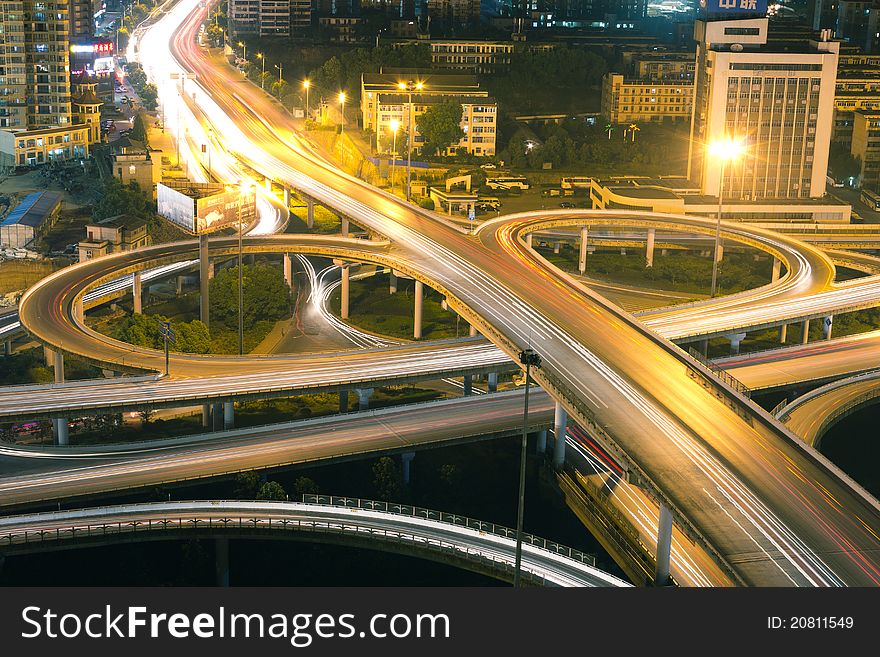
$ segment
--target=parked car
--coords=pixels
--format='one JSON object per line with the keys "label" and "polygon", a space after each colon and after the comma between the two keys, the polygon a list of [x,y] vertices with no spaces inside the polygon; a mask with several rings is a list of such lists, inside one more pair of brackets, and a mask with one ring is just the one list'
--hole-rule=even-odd
{"label": "parked car", "polygon": [[480,167],[481,169],[488,170],[496,169],[497,167],[495,164],[491,163],[481,164]]}
{"label": "parked car", "polygon": [[568,209],[577,207],[576,206],[576,204],[572,202],[564,201],[559,204],[559,207]]}

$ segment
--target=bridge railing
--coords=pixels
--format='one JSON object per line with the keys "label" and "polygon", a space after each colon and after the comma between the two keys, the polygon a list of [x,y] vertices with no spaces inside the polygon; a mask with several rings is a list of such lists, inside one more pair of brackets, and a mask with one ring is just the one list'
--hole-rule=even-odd
{"label": "bridge railing", "polygon": [[689,346],[688,351],[691,356],[700,362],[705,366],[716,376],[745,397],[751,397],[751,389],[737,379],[726,371],[708,359],[700,352]]}
{"label": "bridge railing", "polygon": [[[309,504],[363,509],[426,519],[460,526],[501,537],[512,539],[516,539],[516,530],[507,526],[471,518],[466,516],[409,505],[341,496],[319,495],[303,495],[303,502]],[[532,534],[523,533],[523,543],[552,552],[590,566],[596,566],[595,556]]]}

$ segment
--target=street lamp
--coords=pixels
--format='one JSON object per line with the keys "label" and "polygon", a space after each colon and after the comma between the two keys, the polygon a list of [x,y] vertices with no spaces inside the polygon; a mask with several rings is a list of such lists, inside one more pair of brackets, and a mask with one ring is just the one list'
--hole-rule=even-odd
{"label": "street lamp", "polygon": [[394,192],[394,177],[396,161],[396,137],[400,122],[394,119],[390,121],[389,126],[393,136],[392,155],[391,185],[391,191]]}
{"label": "street lamp", "polygon": [[246,62],[247,61],[246,50],[247,47],[245,42],[239,41],[238,46],[243,48],[243,58]]}
{"label": "street lamp", "polygon": [[281,87],[281,85],[283,81],[282,77],[283,67],[283,63],[278,64],[274,65],[276,69],[278,69],[279,72],[278,77],[279,93],[279,97],[280,97]]}
{"label": "street lamp", "polygon": [[519,588],[521,577],[522,543],[524,510],[524,499],[526,475],[526,462],[527,446],[530,373],[531,367],[541,367],[541,357],[530,348],[522,351],[519,355],[520,363],[526,366],[525,377],[525,385],[524,408],[520,461],[519,495],[518,500],[515,560],[514,581],[514,588]]}
{"label": "street lamp", "polygon": [[309,111],[310,105],[309,100],[310,80],[306,78],[303,82],[303,87],[306,93],[306,119],[309,119]]}
{"label": "street lamp", "polygon": [[[237,207],[238,231],[238,250],[237,259],[238,281],[238,351],[239,355],[243,355],[243,285],[242,238],[243,232],[242,207],[246,194],[247,196],[252,188],[252,181],[241,181],[239,184],[239,197]],[[227,191],[232,191],[233,188],[227,186]]]}
{"label": "street lamp", "polygon": [[407,134],[407,175],[406,200],[409,201],[411,197],[411,157],[413,137],[413,108],[412,97],[413,91],[423,91],[424,82],[410,80],[405,82],[401,80],[398,84],[398,89],[408,92]]}
{"label": "street lamp", "polygon": [[261,60],[262,65],[261,68],[261,78],[260,76],[261,84],[261,89],[264,89],[265,64],[265,57],[263,53],[256,53],[256,57]]}
{"label": "street lamp", "polygon": [[718,197],[718,205],[712,275],[710,296],[714,297],[716,293],[718,264],[721,241],[720,234],[722,211],[725,168],[727,161],[734,162],[745,150],[745,144],[740,140],[729,137],[708,144],[708,154],[720,161],[720,173]]}

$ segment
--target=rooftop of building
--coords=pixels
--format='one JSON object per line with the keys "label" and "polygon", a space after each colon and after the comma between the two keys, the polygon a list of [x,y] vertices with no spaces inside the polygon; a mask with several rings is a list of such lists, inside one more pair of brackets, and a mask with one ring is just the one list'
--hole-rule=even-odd
{"label": "rooftop of building", "polygon": [[0,226],[21,225],[36,227],[42,224],[61,204],[63,195],[57,191],[42,191],[29,194],[0,222]]}
{"label": "rooftop of building", "polygon": [[711,52],[734,52],[739,55],[750,55],[809,54],[829,54],[829,51],[819,49],[816,41],[778,41],[770,40],[765,44],[749,44],[745,43],[741,44],[743,48],[742,51],[731,51],[731,44],[726,43],[712,44],[710,48]]}
{"label": "rooftop of building", "polygon": [[110,217],[91,223],[85,225],[90,226],[94,226],[120,228],[126,230],[136,229],[142,227],[147,223],[146,219],[130,214],[122,214]]}
{"label": "rooftop of building", "polygon": [[668,188],[652,185],[615,185],[607,187],[609,190],[618,194],[635,198],[652,199],[665,199],[672,200],[681,198],[681,196]]}
{"label": "rooftop of building", "polygon": [[110,147],[114,154],[119,153],[125,153],[129,154],[138,153],[142,153],[146,154],[148,150],[145,144],[140,141],[132,139],[126,135],[110,143]]}
{"label": "rooftop of building", "polygon": [[632,77],[621,73],[610,72],[605,75],[622,75],[624,84],[638,85],[663,86],[693,86],[693,79],[689,78],[646,78]]}
{"label": "rooftop of building", "polygon": [[[465,105],[480,105],[487,106],[496,104],[496,100],[487,94],[482,96],[476,95],[458,95],[454,96],[454,100],[459,103]],[[424,91],[419,94],[417,99],[414,99],[414,104],[429,105],[443,102],[453,98],[442,91],[438,91],[433,93]],[[389,92],[379,92],[382,104],[399,104],[403,105],[409,102],[408,94]]]}
{"label": "rooftop of building", "polygon": [[[845,206],[850,204],[832,197],[826,196],[819,198],[769,198],[753,200],[728,199],[725,194],[724,205],[751,206],[758,207],[772,205],[814,206],[818,205],[831,206]],[[709,195],[700,195],[682,195],[685,205],[718,205],[718,197]]]}
{"label": "rooftop of building", "polygon": [[383,68],[380,73],[365,73],[362,77],[363,87],[379,87],[396,88],[400,82],[409,82],[410,80],[423,83],[425,87],[422,92],[430,91],[430,89],[441,90],[445,88],[471,88],[478,89],[480,85],[477,77],[473,75],[453,73],[438,73],[432,70],[416,69]]}
{"label": "rooftop of building", "polygon": [[226,186],[221,183],[200,183],[187,180],[164,180],[161,184],[183,194],[195,199],[211,196],[225,190]]}

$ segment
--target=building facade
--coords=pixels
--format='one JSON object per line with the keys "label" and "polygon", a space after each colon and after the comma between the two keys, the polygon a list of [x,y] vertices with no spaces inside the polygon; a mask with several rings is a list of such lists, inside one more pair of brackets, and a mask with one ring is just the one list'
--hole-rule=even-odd
{"label": "building facade", "polygon": [[693,85],[686,81],[665,82],[646,80],[628,80],[620,73],[608,73],[603,78],[601,105],[601,115],[608,121],[614,124],[634,122],[681,122],[690,120],[693,104]]}
{"label": "building facade", "polygon": [[854,113],[859,110],[866,111],[880,111],[880,55],[862,54],[840,55],[836,82],[834,119],[832,140],[848,148],[851,144],[854,121]]}
{"label": "building facade", "polygon": [[833,117],[838,43],[829,40],[830,35],[826,30],[821,41],[767,44],[767,18],[749,18],[733,20],[696,21],[697,62],[688,176],[699,185],[702,194],[717,196],[720,190],[721,161],[705,154],[706,146],[717,140],[731,138],[744,142],[744,154],[724,168],[724,194],[726,198],[749,200],[795,198],[816,198],[824,195]]}
{"label": "building facade", "polygon": [[263,37],[281,37],[290,36],[291,30],[311,26],[311,2],[300,0],[228,0],[228,12],[231,35],[257,35]]}
{"label": "building facade", "polygon": [[852,133],[851,153],[861,159],[860,182],[861,187],[875,191],[880,190],[880,111],[865,111],[859,110],[854,113],[854,121]]}
{"label": "building facade", "polygon": [[[400,90],[398,85],[401,81],[405,82],[417,76],[402,71],[398,73],[366,74],[362,76],[361,101],[362,126],[376,135],[377,143],[387,142],[392,133],[392,126],[396,120],[399,127],[398,140],[408,132],[410,109],[414,120],[431,106],[447,100],[454,100],[461,103],[462,109],[461,127],[465,135],[460,142],[449,147],[446,153],[452,153],[460,147],[477,156],[490,156],[495,154],[497,125],[497,104],[486,91],[481,89],[476,77],[468,75],[431,75],[421,90],[412,92],[412,108],[409,102],[411,95]],[[413,149],[420,147],[425,142],[414,123]]]}
{"label": "building facade", "polygon": [[3,0],[0,15],[0,167],[36,165],[51,161],[89,156],[90,126],[77,123],[72,109],[69,73],[69,3],[65,0],[57,2],[15,1]]}
{"label": "building facade", "polygon": [[143,219],[130,215],[117,215],[86,226],[86,238],[78,243],[78,254],[80,262],[103,256],[116,251],[127,251],[148,246],[152,243],[147,230],[147,222]]}

